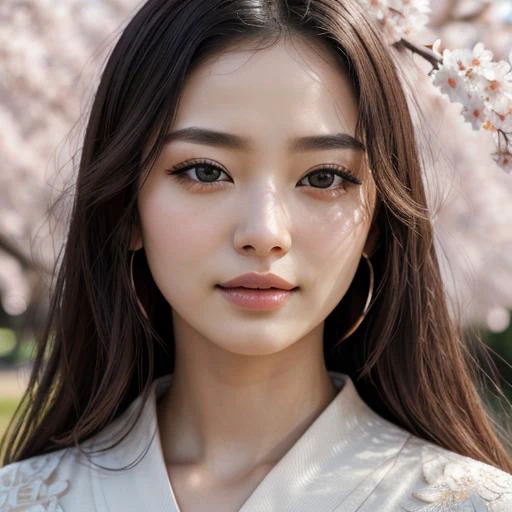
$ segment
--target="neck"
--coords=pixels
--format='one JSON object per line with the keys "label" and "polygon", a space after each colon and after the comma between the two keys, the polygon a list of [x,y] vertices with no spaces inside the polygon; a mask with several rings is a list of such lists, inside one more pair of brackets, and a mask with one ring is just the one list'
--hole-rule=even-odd
{"label": "neck", "polygon": [[276,464],[339,392],[324,367],[321,329],[279,352],[263,356],[247,356],[228,352],[196,338],[176,343],[176,363],[170,387],[157,403],[157,412],[161,444],[166,465],[203,469],[227,480],[232,476],[249,473],[259,468]]}

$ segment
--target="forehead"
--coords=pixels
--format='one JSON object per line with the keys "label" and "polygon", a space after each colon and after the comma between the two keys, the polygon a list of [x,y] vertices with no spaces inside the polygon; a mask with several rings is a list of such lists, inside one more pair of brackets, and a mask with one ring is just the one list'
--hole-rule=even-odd
{"label": "forehead", "polygon": [[192,125],[198,125],[257,136],[258,133],[271,137],[302,135],[306,133],[330,133],[340,131],[354,133],[357,117],[357,102],[353,87],[343,69],[339,58],[319,40],[293,36],[289,39],[281,39],[272,46],[256,51],[240,45],[210,57],[195,68],[188,77],[179,103],[174,125],[176,129]]}

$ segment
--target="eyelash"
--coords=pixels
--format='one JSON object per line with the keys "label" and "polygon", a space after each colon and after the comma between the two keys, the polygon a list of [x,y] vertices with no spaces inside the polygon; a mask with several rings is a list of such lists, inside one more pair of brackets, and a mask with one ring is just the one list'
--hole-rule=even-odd
{"label": "eyelash", "polygon": [[[217,187],[219,183],[223,183],[225,180],[209,182],[202,182],[191,178],[184,173],[192,169],[199,165],[216,169],[227,174],[227,173],[222,167],[215,163],[206,159],[194,159],[194,160],[178,164],[166,172],[170,175],[173,175],[177,180],[181,181],[189,188],[196,190],[210,190],[214,187]],[[362,185],[361,180],[357,178],[345,167],[335,164],[325,164],[313,170],[299,181],[305,180],[308,176],[330,172],[342,178],[343,182],[348,182],[349,185]],[[346,192],[346,186],[331,188],[312,187],[312,189],[324,192],[331,196],[336,196]]]}

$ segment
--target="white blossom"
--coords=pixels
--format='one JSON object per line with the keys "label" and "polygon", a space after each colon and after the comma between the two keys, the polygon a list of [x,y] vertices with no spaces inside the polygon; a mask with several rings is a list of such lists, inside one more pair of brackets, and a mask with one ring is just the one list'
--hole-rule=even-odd
{"label": "white blossom", "polygon": [[491,102],[491,107],[489,115],[489,121],[494,130],[501,130],[506,133],[512,132],[512,97],[504,95],[498,97]]}
{"label": "white blossom", "polygon": [[481,97],[475,95],[466,101],[463,106],[462,113],[466,121],[470,122],[472,124],[473,130],[477,130],[481,128],[488,116],[487,108],[485,103]]}
{"label": "white blossom", "polygon": [[496,152],[493,156],[494,161],[502,168],[505,172],[510,173],[512,172],[512,153],[509,151],[505,151],[501,152]]}
{"label": "white blossom", "polygon": [[[442,61],[437,70],[432,73],[433,82],[444,94],[448,95],[451,102],[461,103],[463,107],[461,112],[466,121],[470,122],[474,130],[482,128],[493,132],[495,141],[498,147],[496,152],[492,155],[495,162],[506,172],[510,172],[512,147],[512,76],[510,64],[505,61],[493,62],[493,52],[485,49],[483,42],[477,42],[472,51],[467,49],[444,50],[442,54]],[[440,40],[437,40],[432,47],[435,52],[439,57]]]}
{"label": "white blossom", "polygon": [[440,88],[443,93],[447,94],[452,102],[466,103],[470,98],[466,81],[462,75],[452,68],[443,65],[433,76],[433,83]]}
{"label": "white blossom", "polygon": [[398,41],[403,37],[414,37],[414,34],[422,30],[428,24],[430,11],[430,0],[359,0],[369,11],[380,25],[387,43],[391,44]]}

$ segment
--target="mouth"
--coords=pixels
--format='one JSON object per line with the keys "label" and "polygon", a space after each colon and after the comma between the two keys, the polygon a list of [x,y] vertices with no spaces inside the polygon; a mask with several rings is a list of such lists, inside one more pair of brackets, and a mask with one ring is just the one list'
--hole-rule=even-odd
{"label": "mouth", "polygon": [[224,287],[220,285],[216,285],[222,294],[224,298],[234,305],[247,309],[254,310],[275,310],[285,305],[295,294],[299,287],[288,290],[273,287],[267,288],[231,287]]}
{"label": "mouth", "polygon": [[232,290],[257,291],[267,291],[271,290],[286,291],[293,291],[298,289],[300,287],[295,287],[289,290],[286,290],[282,288],[274,287],[267,287],[263,288],[251,287],[238,286],[234,287],[226,287],[221,285],[217,285],[215,286],[225,290]]}

